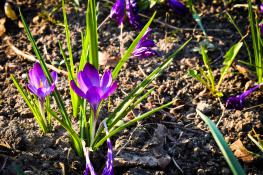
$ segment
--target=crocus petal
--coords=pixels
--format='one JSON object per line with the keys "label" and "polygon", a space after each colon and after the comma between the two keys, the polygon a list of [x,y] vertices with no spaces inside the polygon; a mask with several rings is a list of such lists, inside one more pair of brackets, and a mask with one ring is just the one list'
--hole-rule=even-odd
{"label": "crocus petal", "polygon": [[84,172],[84,175],[89,175],[89,171],[90,173],[90,175],[97,175],[89,158],[89,154],[87,154],[86,157],[86,168]]}
{"label": "crocus petal", "polygon": [[117,88],[118,84],[117,81],[113,81],[115,82],[111,85],[112,86],[108,88],[104,93],[101,98],[104,99],[105,99],[114,93],[114,92]]}
{"label": "crocus petal", "polygon": [[89,81],[93,84],[91,85],[99,87],[100,83],[100,79],[98,70],[92,65],[88,63],[87,63],[84,68],[83,70],[83,74],[86,74],[82,76],[86,76],[84,77],[90,80]]}
{"label": "crocus petal", "polygon": [[70,82],[70,85],[72,89],[76,94],[85,99],[86,99],[86,97],[84,93],[76,84],[72,79]]}
{"label": "crocus petal", "polygon": [[47,80],[46,79],[45,75],[42,69],[40,64],[38,63],[39,62],[35,63],[33,67],[29,72],[29,83],[37,87],[39,87],[41,81],[43,84],[43,81]]}
{"label": "crocus petal", "polygon": [[151,56],[159,55],[158,53],[150,48],[144,47],[143,47],[136,49],[132,54],[133,56],[141,58],[141,59],[144,58],[153,57]]}
{"label": "crocus petal", "polygon": [[45,97],[48,95],[49,95],[45,88],[38,88],[37,90],[37,94],[36,94],[40,100],[44,101]]}
{"label": "crocus petal", "polygon": [[102,99],[103,91],[98,87],[94,86],[90,88],[89,88],[85,95],[86,97],[86,98],[90,104],[94,112],[95,113],[96,113],[98,106],[100,103]]}
{"label": "crocus petal", "polygon": [[93,86],[92,84],[87,77],[86,78],[83,72],[84,71],[80,71],[77,76],[78,83],[82,91],[85,93],[87,92],[88,88]]}
{"label": "crocus petal", "polygon": [[155,47],[156,46],[153,40],[146,40],[142,42],[140,46],[143,47]]}
{"label": "crocus petal", "polygon": [[258,85],[257,85],[254,87],[244,92],[240,95],[234,97],[230,97],[227,99],[226,106],[227,108],[232,109],[242,110],[244,106],[244,102],[246,97],[250,95],[251,93],[257,89],[262,85],[263,85],[263,83],[262,83]]}
{"label": "crocus petal", "polygon": [[111,10],[110,17],[111,18],[115,19],[117,21],[118,25],[121,25],[123,22],[125,14],[125,1],[123,0],[116,0],[115,4],[113,5]]}
{"label": "crocus petal", "polygon": [[30,91],[34,94],[37,95],[37,91],[36,87],[31,84],[28,84],[27,86]]}
{"label": "crocus petal", "polygon": [[182,3],[178,0],[168,0],[168,3],[170,7],[171,7],[174,12],[176,12],[176,13],[181,15],[187,13],[188,11],[188,10],[183,3]]}
{"label": "crocus petal", "polygon": [[53,71],[52,70],[51,75],[52,79],[54,83],[57,83],[58,79],[58,76],[57,72]]}
{"label": "crocus petal", "polygon": [[[107,156],[107,160],[106,165],[103,170],[102,175],[112,175],[114,174],[113,169],[113,151],[111,142],[109,138],[107,140],[108,151]],[[104,126],[106,131],[106,135],[108,135],[109,134],[108,129],[106,123],[107,122],[104,122]]]}
{"label": "crocus petal", "polygon": [[126,10],[127,14],[130,24],[134,26],[137,29],[141,29],[141,27],[142,27],[139,19],[141,18],[138,15],[138,10],[136,0],[125,0],[126,4]]}
{"label": "crocus petal", "polygon": [[260,7],[260,12],[263,13],[263,4],[261,4]]}
{"label": "crocus petal", "polygon": [[111,70],[106,70],[108,71],[105,71],[101,79],[100,85],[103,91],[104,93],[105,91],[109,86],[110,88],[110,86],[112,83],[112,75]]}

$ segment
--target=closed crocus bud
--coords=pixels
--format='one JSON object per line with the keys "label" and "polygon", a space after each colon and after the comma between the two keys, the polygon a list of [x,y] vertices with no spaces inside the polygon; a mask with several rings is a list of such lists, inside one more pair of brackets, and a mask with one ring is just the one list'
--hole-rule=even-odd
{"label": "closed crocus bud", "polygon": [[169,5],[172,9],[172,10],[178,14],[182,14],[180,15],[187,13],[188,11],[188,10],[184,4],[178,0],[167,0],[167,1]]}

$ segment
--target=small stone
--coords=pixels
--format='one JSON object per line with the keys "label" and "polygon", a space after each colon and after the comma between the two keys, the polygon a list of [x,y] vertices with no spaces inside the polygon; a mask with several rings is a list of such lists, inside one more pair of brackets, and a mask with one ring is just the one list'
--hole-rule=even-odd
{"label": "small stone", "polygon": [[203,169],[198,169],[197,172],[198,175],[202,175],[205,174],[205,170]]}
{"label": "small stone", "polygon": [[27,79],[27,74],[23,73],[25,74],[22,74],[22,79]]}
{"label": "small stone", "polygon": [[197,109],[204,113],[208,113],[212,111],[212,107],[210,103],[209,105],[208,103],[204,101],[200,101],[197,105]]}

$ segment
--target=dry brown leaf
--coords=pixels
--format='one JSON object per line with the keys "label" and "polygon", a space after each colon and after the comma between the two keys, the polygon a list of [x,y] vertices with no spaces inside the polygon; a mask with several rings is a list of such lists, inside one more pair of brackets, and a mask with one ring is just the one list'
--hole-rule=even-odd
{"label": "dry brown leaf", "polygon": [[240,139],[237,140],[233,143],[232,143],[230,147],[232,151],[233,151],[235,156],[240,159],[247,163],[251,163],[254,159],[255,161],[255,158],[253,154],[254,153],[252,153],[246,149]]}
{"label": "dry brown leaf", "polygon": [[115,67],[119,60],[119,59],[115,57],[111,57],[108,52],[104,51],[105,52],[99,52],[99,65],[104,66]]}
{"label": "dry brown leaf", "polygon": [[4,25],[6,21],[6,18],[1,18],[0,21],[0,38],[6,31],[5,26]]}

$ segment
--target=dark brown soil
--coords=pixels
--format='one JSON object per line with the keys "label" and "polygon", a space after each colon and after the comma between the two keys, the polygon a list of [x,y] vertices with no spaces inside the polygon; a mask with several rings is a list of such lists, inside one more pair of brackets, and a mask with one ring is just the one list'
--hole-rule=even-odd
{"label": "dark brown soil", "polygon": [[[157,44],[159,52],[163,55],[168,55],[191,37],[194,37],[188,46],[178,55],[166,71],[152,83],[151,87],[156,87],[152,95],[129,114],[124,120],[128,120],[133,117],[171,100],[177,98],[176,104],[125,130],[112,138],[114,149],[114,164],[115,174],[139,175],[184,174],[231,174],[230,170],[206,126],[194,110],[198,108],[216,122],[222,117],[219,127],[228,143],[231,144],[239,138],[249,150],[259,153],[258,149],[252,144],[247,135],[252,128],[262,129],[263,113],[259,107],[243,111],[227,110],[223,113],[220,101],[224,106],[227,96],[236,95],[253,86],[255,82],[238,73],[233,67],[220,88],[224,95],[220,100],[214,97],[198,82],[187,75],[187,69],[196,67],[201,61],[201,56],[192,50],[203,38],[201,32],[190,14],[183,16],[176,15],[166,6],[159,5],[150,10],[141,12],[149,17],[157,9],[157,20],[184,29],[176,30],[155,22],[151,25],[154,31],[152,37]],[[18,27],[18,22],[10,22],[7,27],[7,31],[0,41],[0,174],[7,175],[15,174],[18,168],[28,175],[82,174],[85,166],[85,160],[80,159],[72,148],[69,136],[61,126],[55,122],[54,132],[50,134],[41,133],[33,116],[13,84],[10,75],[14,74],[21,84],[26,85],[25,75],[32,66],[32,62],[12,52],[7,44],[7,40],[12,42],[16,47],[25,52],[33,54],[33,50],[22,29]],[[227,21],[223,11],[227,11],[234,16],[244,33],[247,29],[247,15],[246,8],[232,8],[234,4],[224,5],[221,1],[205,2],[196,3],[196,9],[201,13],[204,26],[207,30],[211,42],[216,46],[215,50],[209,53],[216,78],[219,76],[224,54],[240,37],[233,26]],[[48,63],[65,70],[65,65],[59,65],[62,60],[57,42],[63,42],[63,48],[66,49],[64,28],[42,18],[35,18],[42,10],[51,11],[56,3],[55,1],[35,1],[31,0],[17,4],[21,9],[42,52],[46,46],[48,54],[47,61]],[[111,99],[114,107],[140,82],[156,68],[163,61],[165,57],[157,58],[142,59],[131,58],[118,77],[119,86],[118,91]],[[119,30],[115,22],[109,20],[99,31],[100,51],[115,61],[119,56]],[[84,31],[85,23],[85,5],[76,11],[72,6],[67,9],[75,61],[79,61],[81,50],[81,40],[80,31]],[[258,159],[248,163],[240,162],[248,174],[263,174],[262,161]],[[66,76],[60,75],[59,88],[70,113],[71,110]],[[138,33],[126,22],[123,34],[126,49]],[[97,170],[101,170],[105,163],[104,157],[105,149],[103,148],[91,158]],[[262,92],[258,91],[250,96],[246,103],[246,108],[262,103]],[[99,18],[99,23],[105,19],[109,13],[109,4],[101,0]],[[248,60],[246,50],[242,49],[237,59]],[[60,9],[52,18],[62,22],[62,13]],[[169,18],[165,18],[167,12],[169,13]],[[148,19],[140,19],[145,23]],[[73,123],[78,123],[73,119]]]}

